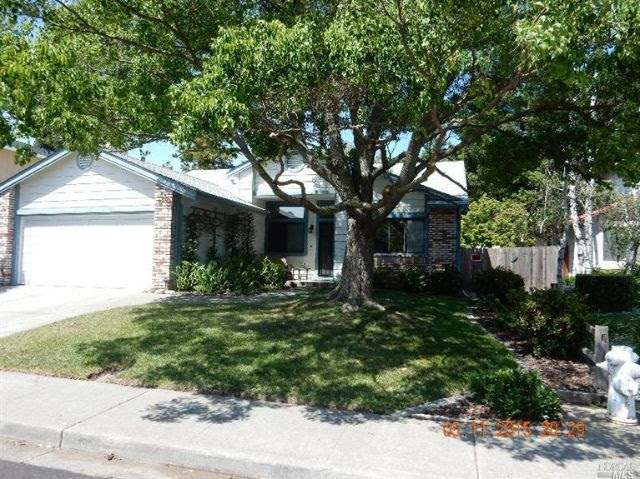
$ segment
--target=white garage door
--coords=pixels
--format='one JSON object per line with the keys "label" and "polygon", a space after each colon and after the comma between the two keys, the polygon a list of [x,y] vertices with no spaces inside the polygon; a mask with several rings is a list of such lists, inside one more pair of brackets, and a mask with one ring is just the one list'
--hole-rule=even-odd
{"label": "white garage door", "polygon": [[22,216],[22,240],[19,282],[23,284],[61,286],[80,286],[146,289],[151,288],[153,247],[153,215],[149,214],[101,215]]}

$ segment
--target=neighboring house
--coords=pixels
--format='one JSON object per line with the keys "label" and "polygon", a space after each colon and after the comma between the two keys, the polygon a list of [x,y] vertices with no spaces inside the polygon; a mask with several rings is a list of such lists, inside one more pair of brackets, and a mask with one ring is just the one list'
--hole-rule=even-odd
{"label": "neighboring house", "polygon": [[[339,277],[345,250],[346,218],[344,213],[321,218],[303,208],[283,204],[247,163],[228,170],[197,170],[186,174],[111,152],[104,152],[95,160],[62,150],[0,183],[0,278],[4,283],[25,284],[117,287],[160,290],[172,288],[171,272],[181,257],[185,235],[185,219],[195,211],[224,226],[223,218],[252,216],[255,230],[254,252],[283,260],[304,273],[300,279],[311,281],[332,281]],[[376,263],[379,267],[398,268],[413,266],[426,270],[459,264],[460,213],[467,207],[465,170],[462,162],[446,162],[438,166],[450,179],[435,173],[417,190],[407,194],[378,234]],[[309,198],[325,205],[336,201],[336,193],[295,155],[287,159],[287,171],[282,177],[292,176],[306,183]],[[205,261],[210,238],[202,236],[198,253],[200,260]],[[225,256],[224,243],[219,233],[216,249],[221,256]],[[275,174],[276,162],[267,168]],[[379,191],[387,180],[381,180]]]}
{"label": "neighboring house", "polygon": [[[611,252],[609,248],[609,235],[604,229],[604,224],[608,207],[604,207],[594,211],[592,215],[592,263],[594,269],[611,270],[616,270],[625,267]],[[585,272],[578,257],[578,246],[572,229],[569,228],[568,245],[565,251],[565,275],[573,275]],[[614,191],[624,194],[633,193],[640,194],[640,186],[632,187],[625,186],[623,182],[615,173],[605,175],[604,179],[610,182]]]}
{"label": "neighboring house", "polygon": [[38,148],[35,149],[36,156],[27,164],[21,165],[16,163],[16,148],[23,144],[20,142],[15,142],[11,145],[0,149],[0,184],[20,171],[40,160],[46,157],[50,153],[46,150]]}

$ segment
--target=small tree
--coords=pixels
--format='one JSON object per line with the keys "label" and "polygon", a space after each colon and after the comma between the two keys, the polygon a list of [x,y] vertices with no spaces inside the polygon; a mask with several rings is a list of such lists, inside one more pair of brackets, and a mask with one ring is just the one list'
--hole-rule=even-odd
{"label": "small tree", "polygon": [[612,254],[616,257],[617,261],[623,263],[626,272],[634,272],[638,270],[638,265],[640,245],[640,193],[617,194],[614,203],[603,214],[603,229],[609,236],[609,248]]}
{"label": "small tree", "polygon": [[465,247],[490,247],[497,246],[508,247],[531,246],[535,244],[535,238],[530,237],[529,215],[523,204],[511,198],[499,200],[487,196],[483,196],[471,203],[468,213],[462,218],[462,242]]}

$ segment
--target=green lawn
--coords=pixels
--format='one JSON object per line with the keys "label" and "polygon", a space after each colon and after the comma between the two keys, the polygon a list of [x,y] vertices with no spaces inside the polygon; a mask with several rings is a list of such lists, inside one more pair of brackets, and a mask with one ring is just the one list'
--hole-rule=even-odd
{"label": "green lawn", "polygon": [[640,311],[636,310],[631,312],[600,314],[594,314],[590,320],[590,324],[606,325],[609,326],[609,334],[610,344],[615,345],[625,345],[633,347],[636,352],[640,352]]}
{"label": "green lawn", "polygon": [[74,318],[0,340],[0,368],[77,378],[91,378],[105,370],[119,371],[109,381],[155,387],[212,392],[302,404],[312,404],[375,412],[389,412],[466,390],[471,374],[515,364],[506,349],[468,321],[465,313],[466,301],[455,298],[416,296],[399,293],[381,293],[376,298],[388,308],[387,312],[365,311],[346,317],[337,305],[324,303],[318,293],[266,301],[259,304],[161,304],[122,308]]}

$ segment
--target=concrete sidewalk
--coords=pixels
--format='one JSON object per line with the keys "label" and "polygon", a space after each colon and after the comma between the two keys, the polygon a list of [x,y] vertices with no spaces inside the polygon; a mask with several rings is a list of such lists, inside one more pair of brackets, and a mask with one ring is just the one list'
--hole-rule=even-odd
{"label": "concrete sidewalk", "polygon": [[637,461],[640,470],[640,428],[621,428],[605,423],[602,410],[571,408],[571,414],[587,423],[587,436],[581,439],[559,438],[501,438],[489,437],[456,439],[444,437],[441,426],[431,421],[343,412],[322,408],[295,406],[153,389],[142,389],[102,383],[70,380],[6,372],[0,372],[0,436],[48,444],[58,447],[100,453],[113,453],[121,457],[211,470],[226,471],[252,477],[281,478],[421,478],[533,477],[537,478],[596,477],[599,469],[614,461]]}

